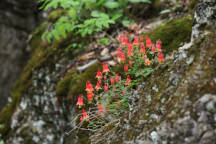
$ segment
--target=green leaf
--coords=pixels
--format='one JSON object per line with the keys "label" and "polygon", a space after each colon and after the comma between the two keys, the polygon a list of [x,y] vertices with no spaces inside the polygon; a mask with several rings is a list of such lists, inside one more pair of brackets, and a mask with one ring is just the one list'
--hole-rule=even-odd
{"label": "green leaf", "polygon": [[130,25],[130,21],[128,20],[123,20],[122,22],[123,26],[128,27]]}
{"label": "green leaf", "polygon": [[107,45],[109,43],[109,39],[107,38],[103,38],[99,39],[99,42],[104,45]]}
{"label": "green leaf", "polygon": [[106,1],[108,2],[104,3],[104,6],[107,8],[111,9],[118,8],[119,7],[119,3],[114,1]]}
{"label": "green leaf", "polygon": [[151,3],[151,0],[127,0],[132,3],[137,3],[141,2],[146,3]]}

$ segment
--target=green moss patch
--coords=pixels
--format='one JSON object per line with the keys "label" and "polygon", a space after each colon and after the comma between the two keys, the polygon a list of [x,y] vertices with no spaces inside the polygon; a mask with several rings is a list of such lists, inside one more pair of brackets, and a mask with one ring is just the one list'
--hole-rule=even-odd
{"label": "green moss patch", "polygon": [[192,25],[193,21],[192,17],[188,16],[184,17],[179,19],[169,20],[163,23],[151,31],[143,35],[148,35],[152,40],[154,42],[160,39],[162,42],[162,46],[163,52],[168,53],[179,48],[183,43],[188,42],[190,41],[192,29]]}

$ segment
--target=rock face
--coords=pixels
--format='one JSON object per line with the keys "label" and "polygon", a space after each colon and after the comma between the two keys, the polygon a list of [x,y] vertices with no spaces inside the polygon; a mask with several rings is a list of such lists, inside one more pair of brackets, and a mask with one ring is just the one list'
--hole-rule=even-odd
{"label": "rock face", "polygon": [[5,105],[14,85],[14,82],[18,79],[21,72],[28,58],[27,45],[27,38],[29,33],[35,28],[36,24],[36,0],[2,0],[0,3],[0,90],[1,96],[0,105],[0,109]]}
{"label": "rock face", "polygon": [[[122,117],[118,120],[112,121],[93,134],[86,132],[73,132],[69,137],[65,135],[66,130],[73,128],[73,124],[70,123],[76,115],[74,104],[67,99],[74,100],[74,96],[66,95],[69,88],[79,89],[80,80],[85,82],[82,75],[74,74],[72,72],[66,72],[73,63],[62,50],[65,45],[67,40],[63,40],[58,42],[54,42],[50,45],[42,43],[38,48],[25,69],[15,91],[13,91],[13,100],[11,104],[3,110],[4,113],[0,113],[0,123],[6,127],[3,131],[5,142],[19,144],[25,143],[32,144],[40,143],[45,144],[53,143],[58,144],[70,144],[74,143],[79,144],[91,143],[95,144],[99,143],[122,144],[205,144],[216,143],[215,137],[216,133],[215,122],[216,124],[216,93],[215,89],[216,85],[216,58],[215,11],[216,3],[209,1],[200,1],[197,6],[194,18],[194,26],[190,26],[191,16],[186,16],[182,18],[171,20],[171,26],[169,22],[162,24],[163,29],[157,29],[164,37],[169,36],[169,38],[163,40],[169,50],[166,50],[166,63],[157,68],[151,76],[136,89],[134,93],[130,98],[130,110]],[[61,92],[57,92],[58,83],[61,79],[66,79],[61,85]],[[185,44],[181,47],[179,46],[184,40],[191,37],[191,42]],[[172,38],[182,34],[180,33],[188,33],[184,38]],[[170,34],[165,34],[169,31],[173,32],[175,36],[170,36]],[[180,27],[190,27],[190,32]],[[72,85],[68,85],[68,80],[72,79]],[[175,48],[175,43],[180,43]],[[78,87],[73,87],[75,82]],[[174,43],[170,47],[169,42]],[[91,71],[87,75],[93,75]],[[179,34],[176,30],[181,29]],[[9,114],[4,116],[7,111]],[[70,78],[63,77],[64,75]],[[2,119],[6,117],[9,119]],[[8,122],[10,118],[11,123]],[[190,35],[192,30],[192,36]]]}

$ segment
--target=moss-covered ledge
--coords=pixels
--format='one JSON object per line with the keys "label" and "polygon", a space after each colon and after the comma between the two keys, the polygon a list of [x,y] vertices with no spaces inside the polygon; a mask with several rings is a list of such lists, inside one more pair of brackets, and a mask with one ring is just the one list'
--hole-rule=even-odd
{"label": "moss-covered ledge", "polygon": [[162,48],[164,53],[166,54],[173,51],[174,50],[178,49],[179,47],[185,43],[190,41],[192,29],[193,17],[189,15],[190,16],[185,16],[181,18],[171,19],[173,20],[168,20],[164,22],[151,31],[143,35],[147,35],[151,38],[153,42],[160,39],[162,42]]}

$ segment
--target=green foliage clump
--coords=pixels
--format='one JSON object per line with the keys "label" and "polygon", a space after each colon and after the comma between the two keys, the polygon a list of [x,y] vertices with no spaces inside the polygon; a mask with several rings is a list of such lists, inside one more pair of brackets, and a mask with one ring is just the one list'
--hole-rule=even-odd
{"label": "green foliage clump", "polygon": [[[63,37],[66,38],[68,33],[72,32],[83,37],[90,35],[96,32],[101,32],[105,28],[109,28],[111,24],[121,23],[125,26],[129,24],[128,17],[128,12],[127,7],[128,3],[151,3],[151,0],[116,0],[118,1],[110,0],[37,0],[42,3],[41,9],[47,10],[50,8],[59,10],[50,14],[48,18],[56,21],[51,28],[47,30],[44,34],[42,38],[47,40],[49,43],[54,38],[58,40]],[[63,13],[61,10],[58,9],[63,9]]]}

